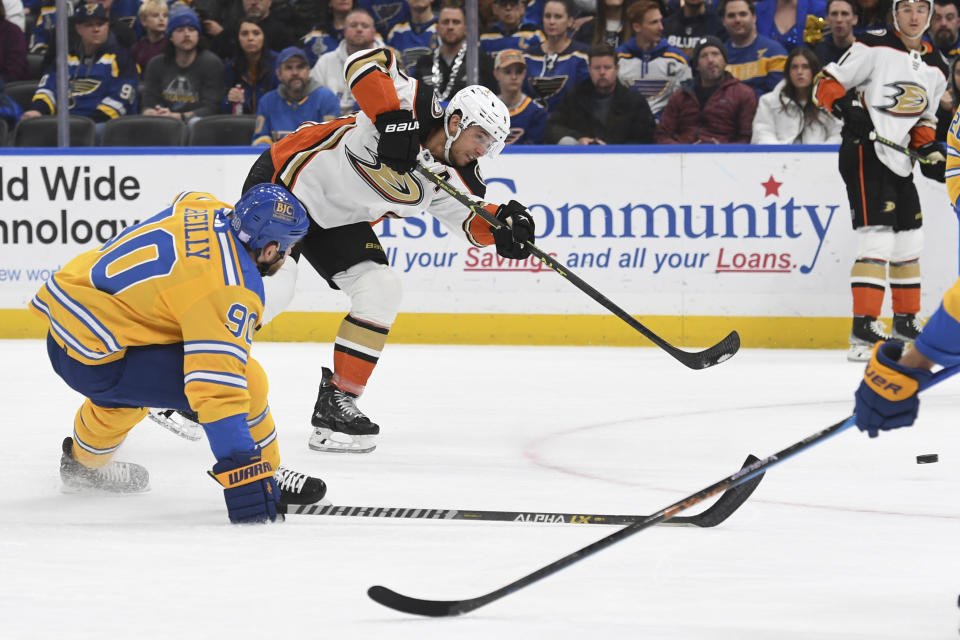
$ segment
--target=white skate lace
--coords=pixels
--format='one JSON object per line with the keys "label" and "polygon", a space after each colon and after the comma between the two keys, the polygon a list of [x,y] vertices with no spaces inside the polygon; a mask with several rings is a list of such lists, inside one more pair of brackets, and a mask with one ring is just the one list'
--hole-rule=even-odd
{"label": "white skate lace", "polygon": [[105,481],[111,483],[116,484],[129,483],[131,480],[131,474],[130,469],[126,464],[118,463],[110,463],[105,466],[97,470],[97,475]]}
{"label": "white skate lace", "polygon": [[882,340],[889,340],[890,336],[885,332],[885,327],[883,323],[879,320],[875,320],[869,325],[872,332],[878,336]]}
{"label": "white skate lace", "polygon": [[308,478],[306,474],[296,472],[283,467],[278,467],[274,477],[280,489],[292,493],[296,493],[300,491]]}
{"label": "white skate lace", "polygon": [[366,419],[368,418],[357,408],[354,398],[341,391],[337,390],[334,394],[335,401],[339,409],[345,414],[352,418],[355,417]]}

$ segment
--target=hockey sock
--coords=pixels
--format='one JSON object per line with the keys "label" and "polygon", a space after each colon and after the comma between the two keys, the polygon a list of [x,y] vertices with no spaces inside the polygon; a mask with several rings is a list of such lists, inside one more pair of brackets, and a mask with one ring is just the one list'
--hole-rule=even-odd
{"label": "hockey sock", "polygon": [[853,299],[853,315],[858,316],[869,316],[875,318],[880,316],[886,285],[886,261],[876,259],[862,258],[856,260],[851,271],[851,287]]}
{"label": "hockey sock", "polygon": [[93,468],[106,465],[129,431],[147,415],[147,408],[109,408],[101,407],[86,399],[75,417],[72,454],[75,459],[85,466]]}
{"label": "hockey sock", "polygon": [[334,349],[334,370],[333,385],[341,390],[358,396],[362,394],[366,384],[378,361],[389,332],[389,327],[381,326],[347,315],[342,322],[335,340]]}
{"label": "hockey sock", "polygon": [[262,367],[257,360],[250,358],[247,365],[246,371],[248,391],[250,395],[250,409],[246,419],[251,438],[261,450],[261,456],[262,460],[270,463],[274,469],[279,467],[280,459],[275,422],[268,404],[267,394],[268,386],[267,376]]}
{"label": "hockey sock", "polygon": [[891,291],[893,312],[897,314],[911,314],[916,315],[920,310],[921,284],[919,261],[915,259],[903,262],[890,262],[889,277]]}

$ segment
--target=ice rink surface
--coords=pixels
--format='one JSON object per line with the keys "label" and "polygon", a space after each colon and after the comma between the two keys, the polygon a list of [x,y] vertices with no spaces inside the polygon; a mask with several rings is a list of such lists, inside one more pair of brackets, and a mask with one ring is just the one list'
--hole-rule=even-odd
{"label": "ice rink surface", "polygon": [[[486,639],[603,637],[700,640],[921,639],[958,638],[960,578],[960,429],[960,376],[924,393],[919,424],[870,440],[854,428],[772,469],[747,504],[716,529],[657,527],[639,533],[559,573],[461,618],[419,619],[382,608],[364,594],[377,583],[419,597],[446,599],[480,596],[616,530],[607,526],[292,516],[281,526],[236,527],[228,523],[220,489],[204,474],[214,461],[205,442],[188,442],[147,421],[135,428],[116,457],[146,465],[152,475],[150,493],[120,497],[60,494],[59,448],[81,399],[54,376],[40,341],[0,341],[6,453],[0,475],[0,638],[290,638]],[[730,361],[705,371],[688,370],[657,349],[597,348],[389,346],[359,406],[383,427],[379,449],[368,455],[318,454],[305,446],[320,368],[331,360],[330,344],[257,343],[252,350],[271,376],[271,399],[286,465],[325,478],[334,504],[638,514],[652,513],[734,472],[749,452],[764,457],[848,416],[862,365],[847,363],[840,351],[742,351]],[[916,454],[939,453],[939,464],[917,465]]]}

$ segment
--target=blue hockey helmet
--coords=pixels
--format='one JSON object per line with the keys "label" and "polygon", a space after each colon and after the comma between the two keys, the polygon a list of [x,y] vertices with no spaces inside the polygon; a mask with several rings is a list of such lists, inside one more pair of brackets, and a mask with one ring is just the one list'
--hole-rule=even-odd
{"label": "blue hockey helmet", "polygon": [[308,214],[298,199],[282,186],[270,183],[260,183],[247,190],[236,204],[231,221],[232,227],[246,247],[253,251],[259,251],[272,242],[277,242],[281,253],[285,252],[297,241],[306,235],[309,224]]}

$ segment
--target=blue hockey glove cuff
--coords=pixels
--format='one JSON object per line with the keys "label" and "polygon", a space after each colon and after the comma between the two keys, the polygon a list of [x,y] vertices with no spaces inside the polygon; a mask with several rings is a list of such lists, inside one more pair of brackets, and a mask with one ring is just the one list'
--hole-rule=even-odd
{"label": "blue hockey glove cuff", "polygon": [[903,348],[902,343],[891,341],[878,344],[874,349],[873,355],[865,370],[864,378],[855,394],[855,410],[857,425],[861,431],[866,431],[870,437],[877,437],[880,430],[888,430],[912,425],[916,418],[919,406],[917,392],[922,384],[929,382],[933,375],[930,371],[902,366],[897,362],[901,356]]}
{"label": "blue hockey glove cuff", "polygon": [[261,452],[259,448],[247,451],[234,451],[229,458],[220,459],[208,473],[224,488],[224,495],[230,521],[234,523],[270,522],[277,520],[280,492],[273,477],[275,471],[270,463],[261,459]]}

